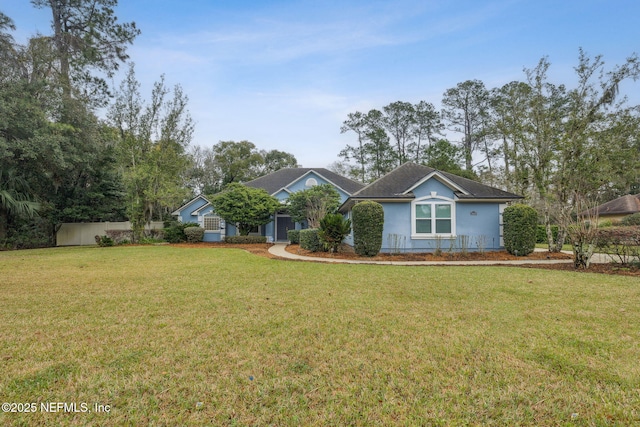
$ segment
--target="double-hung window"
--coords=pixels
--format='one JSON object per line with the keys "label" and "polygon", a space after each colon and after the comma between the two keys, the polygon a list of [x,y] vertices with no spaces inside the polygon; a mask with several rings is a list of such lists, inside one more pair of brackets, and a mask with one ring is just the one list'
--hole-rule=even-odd
{"label": "double-hung window", "polygon": [[454,234],[453,210],[453,204],[449,202],[433,200],[423,201],[414,203],[413,207],[414,233],[417,237],[431,235],[450,235]]}

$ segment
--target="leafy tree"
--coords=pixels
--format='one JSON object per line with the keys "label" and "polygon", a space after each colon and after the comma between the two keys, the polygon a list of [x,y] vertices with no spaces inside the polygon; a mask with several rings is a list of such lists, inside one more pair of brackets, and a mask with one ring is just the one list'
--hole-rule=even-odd
{"label": "leafy tree", "polygon": [[383,107],[383,111],[373,109],[365,114],[358,112],[349,114],[341,129],[342,133],[350,131],[356,132],[358,139],[358,146],[348,146],[338,154],[346,161],[353,160],[357,162],[358,167],[352,169],[351,176],[363,182],[370,182],[389,172],[395,165],[404,163],[411,158],[415,161],[424,161],[427,150],[435,140],[443,128],[438,113],[432,104],[422,101],[414,105],[406,102],[398,101]]}
{"label": "leafy tree", "polygon": [[413,105],[407,102],[397,101],[383,107],[384,115],[382,122],[384,128],[389,135],[394,139],[395,145],[395,156],[399,165],[405,163],[409,158],[409,145],[413,135],[413,127],[416,121],[415,114],[415,109]]}
{"label": "leafy tree", "polygon": [[251,229],[256,226],[264,225],[271,221],[272,216],[281,205],[279,201],[264,190],[250,187],[237,183],[231,183],[220,193],[214,196],[210,196],[209,199],[216,213],[229,223],[236,223],[241,236],[248,235]]}
{"label": "leafy tree", "polygon": [[258,168],[258,172],[259,176],[266,175],[284,168],[295,168],[299,166],[297,160],[293,154],[273,149],[269,151],[264,150],[260,150],[260,155],[262,159],[262,164]]}
{"label": "leafy tree", "polygon": [[[409,148],[413,155],[413,160],[417,163],[421,163],[430,159],[428,155],[430,149],[432,145],[442,133],[444,126],[441,121],[440,114],[435,108],[434,105],[425,101],[421,101],[413,107],[415,112],[413,132],[414,141]],[[423,145],[426,141],[426,147]]]}
{"label": "leafy tree", "polygon": [[171,91],[165,87],[164,77],[154,85],[150,102],[145,104],[139,92],[139,85],[132,65],[116,96],[116,100],[108,114],[109,120],[116,130],[118,161],[122,175],[127,196],[127,213],[134,232],[134,239],[140,239],[145,225],[153,219],[159,219],[170,210],[189,196],[188,191],[183,184],[191,161],[186,151],[193,134],[193,122],[187,108],[188,99],[179,85],[173,89],[173,97],[167,98]]}
{"label": "leafy tree", "polygon": [[465,177],[470,179],[477,180],[478,178],[473,171],[469,171],[462,169],[461,165],[462,155],[460,148],[452,144],[445,139],[440,139],[432,144],[425,150],[426,154],[425,157],[429,159],[426,163],[427,166],[446,172]]}
{"label": "leafy tree", "polygon": [[245,140],[240,142],[228,141],[221,141],[213,147],[213,159],[219,171],[220,177],[220,185],[222,189],[229,184],[235,182],[240,183],[249,181],[257,177],[256,170],[262,162],[263,159],[257,151],[254,143]]}
{"label": "leafy tree", "polygon": [[337,252],[341,243],[350,232],[351,230],[351,221],[345,218],[340,214],[328,214],[320,220],[320,226],[318,231],[318,235],[321,241],[325,246],[325,248],[331,252]]}
{"label": "leafy tree", "polygon": [[39,203],[35,202],[29,184],[12,169],[4,171],[0,168],[0,244],[6,239],[9,220],[11,216],[23,216],[32,217],[37,214],[40,207]]}
{"label": "leafy tree", "polygon": [[98,70],[110,77],[128,57],[126,49],[140,33],[134,22],[128,23],[119,23],[114,10],[117,5],[117,0],[31,0],[32,4],[38,8],[49,8],[52,13],[52,22],[53,35],[49,38],[57,53],[56,58],[59,65],[54,68],[59,74],[61,87],[67,98],[72,94],[73,82],[84,88],[85,94],[96,102],[108,92],[107,83],[103,78],[91,74],[93,70]]}
{"label": "leafy tree", "polygon": [[305,190],[299,191],[291,194],[288,199],[288,210],[292,219],[297,222],[308,221],[309,228],[319,228],[321,219],[329,213],[335,213],[340,204],[340,195],[331,184],[320,184]]}
{"label": "leafy tree", "polygon": [[483,149],[489,161],[489,148],[486,137],[487,118],[489,103],[489,95],[483,82],[476,80],[467,80],[445,91],[442,103],[444,107],[442,114],[444,118],[449,124],[450,130],[463,134],[461,143],[464,153],[465,169],[471,172],[473,165],[473,154],[479,149]]}
{"label": "leafy tree", "polygon": [[210,194],[219,192],[227,185],[233,182],[246,182],[283,168],[290,167],[297,167],[297,160],[292,154],[276,150],[258,150],[253,142],[245,141],[221,141],[211,148],[194,147],[191,153],[193,164],[188,177],[191,186],[196,193]]}

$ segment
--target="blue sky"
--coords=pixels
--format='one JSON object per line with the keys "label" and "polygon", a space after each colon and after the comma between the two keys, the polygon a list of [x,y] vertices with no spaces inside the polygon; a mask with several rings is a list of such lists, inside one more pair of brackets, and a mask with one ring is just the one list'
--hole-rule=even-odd
{"label": "blue sky", "polygon": [[[221,140],[250,140],[260,149],[277,149],[293,153],[303,167],[324,167],[339,159],[337,154],[346,144],[355,143],[355,134],[340,134],[340,127],[348,113],[378,108],[398,100],[415,103],[424,99],[439,108],[444,91],[467,79],[480,79],[489,88],[524,79],[523,68],[533,68],[543,55],[549,57],[551,81],[571,85],[580,46],[591,56],[601,54],[609,68],[621,63],[634,52],[640,53],[640,0],[529,0],[473,1],[400,0],[392,1],[320,1],[120,0],[116,13],[120,21],[135,21],[143,33],[128,50],[145,98],[149,98],[153,82],[163,73],[169,86],[180,84],[189,98],[189,109],[197,125],[193,144],[209,147]],[[18,28],[14,35],[20,42],[36,32],[49,34],[49,10],[35,10],[27,0],[14,1],[2,0],[1,10],[14,20]],[[637,103],[638,83],[624,85],[621,90]]]}

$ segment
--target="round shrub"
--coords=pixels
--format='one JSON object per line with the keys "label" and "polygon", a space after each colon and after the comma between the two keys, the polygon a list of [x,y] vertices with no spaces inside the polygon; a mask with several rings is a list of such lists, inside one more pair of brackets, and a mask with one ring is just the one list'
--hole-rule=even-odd
{"label": "round shrub", "polygon": [[289,230],[288,229],[287,234],[288,239],[291,244],[299,244],[300,242],[300,230]]}
{"label": "round shrub", "polygon": [[309,251],[314,252],[322,251],[323,246],[319,238],[318,233],[318,229],[304,229],[306,230],[301,230],[299,235],[300,241],[300,247]]}
{"label": "round shrub", "polygon": [[184,223],[173,220],[171,221],[166,221],[164,224],[164,228],[163,239],[170,243],[180,243],[186,241],[186,236],[184,230],[191,227],[199,227],[199,224],[190,222]]}
{"label": "round shrub", "polygon": [[640,226],[640,213],[634,213],[634,214],[624,217],[620,222],[621,225],[626,226]]}
{"label": "round shrub", "polygon": [[373,201],[363,201],[355,205],[352,209],[352,223],[354,238],[354,250],[358,255],[372,257],[378,254],[382,245],[384,218],[384,211],[382,205]]}
{"label": "round shrub", "polygon": [[199,227],[188,227],[184,229],[184,232],[186,236],[187,242],[191,243],[195,243],[200,242],[203,240],[204,232],[204,228],[197,226]]}
{"label": "round shrub", "polygon": [[516,204],[505,208],[503,215],[504,232],[503,233],[505,248],[509,253],[518,256],[525,256],[531,254],[535,248],[537,229],[537,221],[538,217],[535,209],[527,205],[521,204]]}

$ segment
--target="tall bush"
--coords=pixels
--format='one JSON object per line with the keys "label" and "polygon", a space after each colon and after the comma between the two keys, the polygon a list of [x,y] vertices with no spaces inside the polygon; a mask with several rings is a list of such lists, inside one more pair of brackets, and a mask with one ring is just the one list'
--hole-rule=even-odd
{"label": "tall bush", "polygon": [[204,228],[200,227],[189,227],[184,229],[184,232],[186,236],[187,242],[191,243],[195,243],[200,242],[203,240],[204,232]]}
{"label": "tall bush", "polygon": [[356,253],[362,256],[372,257],[378,254],[382,245],[384,218],[384,211],[382,205],[373,201],[363,201],[355,205],[352,210],[353,229],[354,237],[354,248]]}
{"label": "tall bush", "polygon": [[318,235],[325,249],[331,252],[337,252],[340,245],[344,239],[351,231],[351,222],[349,219],[345,219],[341,214],[328,214],[320,220],[320,227],[318,233]]}
{"label": "tall bush", "polygon": [[531,254],[535,248],[537,229],[537,213],[535,209],[527,205],[521,204],[516,204],[505,208],[503,215],[504,232],[503,233],[505,248],[509,253],[518,256],[525,256]]}
{"label": "tall bush", "polygon": [[300,239],[300,247],[304,249],[308,250],[312,252],[316,252],[321,251],[323,247],[318,236],[318,229],[305,229],[300,231],[299,237]]}

